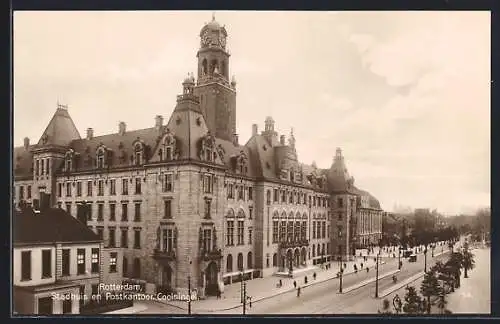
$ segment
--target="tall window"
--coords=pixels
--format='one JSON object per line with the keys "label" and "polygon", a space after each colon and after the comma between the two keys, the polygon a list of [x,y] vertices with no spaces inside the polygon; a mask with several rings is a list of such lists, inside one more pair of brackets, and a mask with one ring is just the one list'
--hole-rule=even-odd
{"label": "tall window", "polygon": [[98,212],[97,221],[103,221],[104,209],[104,204],[100,203],[98,205]]}
{"label": "tall window", "polygon": [[278,202],[279,198],[279,193],[278,189],[274,189],[273,200],[274,202]]}
{"label": "tall window", "polygon": [[252,219],[253,217],[253,207],[249,207],[249,219]]}
{"label": "tall window", "polygon": [[21,254],[21,280],[24,281],[31,280],[31,272],[32,274],[31,265],[31,251],[22,251]]}
{"label": "tall window", "polygon": [[244,200],[244,186],[242,185],[241,184],[238,188],[238,199],[243,200]]}
{"label": "tall window", "polygon": [[266,198],[267,205],[270,205],[271,203],[271,192],[272,191],[268,190],[267,189]]}
{"label": "tall window", "polygon": [[116,181],[117,180],[114,179],[110,180],[110,195],[116,195]]}
{"label": "tall window", "polygon": [[302,224],[298,221],[295,222],[294,235],[294,239],[295,241],[299,241],[300,240],[301,232],[301,228],[300,224]]}
{"label": "tall window", "polygon": [[204,193],[213,193],[213,176],[208,174],[204,174],[206,175],[203,175],[203,183]]}
{"label": "tall window", "polygon": [[115,247],[116,243],[116,235],[115,228],[110,227],[108,228],[109,234],[109,247]]}
{"label": "tall window", "polygon": [[252,244],[252,239],[253,229],[254,228],[250,227],[248,229],[248,244]]}
{"label": "tall window", "polygon": [[97,159],[97,167],[100,169],[104,168],[104,152],[101,148],[98,152]]}
{"label": "tall window", "polygon": [[104,194],[104,180],[99,180],[98,183],[98,191],[97,195],[99,196],[103,196]]}
{"label": "tall window", "polygon": [[174,236],[173,229],[164,229],[163,232],[163,250],[167,252],[172,252],[174,248]]}
{"label": "tall window", "polygon": [[66,210],[70,215],[71,213],[71,206],[72,206],[71,202],[66,202]]}
{"label": "tall window", "polygon": [[104,229],[101,227],[97,227],[97,234],[100,240],[102,241],[104,238],[104,234],[103,236]]}
{"label": "tall window", "polygon": [[253,189],[254,188],[250,187],[248,189],[248,200],[253,200]]}
{"label": "tall window", "polygon": [[122,203],[122,219],[120,220],[124,221],[128,221],[128,204],[126,203]]}
{"label": "tall window", "polygon": [[42,159],[41,162],[41,175],[44,175],[45,173],[45,166],[44,159]]}
{"label": "tall window", "polygon": [[68,182],[66,184],[66,197],[71,197],[71,184],[72,183]]}
{"label": "tall window", "polygon": [[286,221],[281,221],[280,232],[280,240],[281,242],[285,242],[286,240],[286,233],[287,229],[286,225]]}
{"label": "tall window", "polygon": [[122,271],[123,277],[127,277],[128,275],[128,261],[126,257],[124,255],[122,262]]}
{"label": "tall window", "polygon": [[338,208],[339,206],[340,208],[343,207],[343,200],[340,196],[337,201]]}
{"label": "tall window", "polygon": [[292,242],[293,240],[294,229],[293,225],[294,225],[293,221],[289,221],[288,223],[287,221],[287,240],[288,242]]}
{"label": "tall window", "polygon": [[243,254],[241,253],[239,253],[237,259],[238,270],[241,271],[243,271],[244,268],[243,263]]}
{"label": "tall window", "polygon": [[234,190],[233,184],[228,184],[227,189],[228,187],[227,192],[227,198],[230,199],[234,198],[233,194]]}
{"label": "tall window", "polygon": [[116,273],[117,271],[117,252],[112,252],[110,253],[109,266],[109,272],[112,273]]}
{"label": "tall window", "polygon": [[138,229],[137,228],[134,232],[134,248],[136,249],[140,249],[141,247],[141,231]]}
{"label": "tall window", "polygon": [[138,165],[142,164],[142,146],[141,144],[137,144],[135,147],[135,164]]}
{"label": "tall window", "polygon": [[164,184],[163,191],[166,192],[172,192],[173,190],[173,174],[165,174],[164,180]]}
{"label": "tall window", "polygon": [[62,305],[63,310],[63,314],[71,314],[72,312],[72,300],[67,298],[63,300]]}
{"label": "tall window", "polygon": [[167,219],[171,219],[172,217],[172,205],[171,200],[165,200],[164,203],[164,218]]}
{"label": "tall window", "polygon": [[227,273],[231,273],[233,270],[233,259],[231,254],[230,253],[227,257],[226,262],[226,271]]}
{"label": "tall window", "polygon": [[87,196],[91,196],[93,195],[92,190],[92,185],[93,187],[92,181],[87,181]]}
{"label": "tall window", "polygon": [[135,203],[135,208],[134,221],[139,222],[141,221],[141,203]]}
{"label": "tall window", "polygon": [[229,246],[233,246],[234,244],[234,221],[230,220],[232,221],[227,221],[227,228],[226,245]]}
{"label": "tall window", "polygon": [[133,265],[133,277],[136,278],[140,278],[141,274],[141,264],[140,259],[136,257],[134,260]]}
{"label": "tall window", "polygon": [[121,231],[121,238],[120,243],[122,248],[128,248],[128,228],[122,228]]}
{"label": "tall window", "polygon": [[307,238],[307,222],[305,221],[302,222],[301,233],[301,238],[302,240],[306,240]]}
{"label": "tall window", "polygon": [[211,217],[211,201],[210,199],[206,199],[205,202],[205,211],[204,209],[205,215],[205,219],[210,219]]}
{"label": "tall window", "polygon": [[326,238],[326,223],[324,220],[322,223],[322,238]]}
{"label": "tall window", "polygon": [[79,181],[77,183],[77,195],[78,197],[82,196],[82,183],[83,182]]}
{"label": "tall window", "polygon": [[24,199],[24,186],[20,186],[19,191],[19,197],[21,200]]}
{"label": "tall window", "polygon": [[99,248],[92,248],[91,253],[91,272],[94,273],[98,273],[99,271]]}
{"label": "tall window", "polygon": [[313,229],[312,238],[315,239],[316,239],[316,221],[313,221],[312,224]]}
{"label": "tall window", "polygon": [[115,221],[116,219],[116,204],[114,203],[110,203],[109,206],[110,211],[110,215],[109,220],[111,221]]}
{"label": "tall window", "polygon": [[62,188],[63,184],[62,183],[58,183],[57,190],[57,195],[58,197],[62,197]]}
{"label": "tall window", "polygon": [[122,179],[122,195],[128,195],[128,179]]}
{"label": "tall window", "polygon": [[141,194],[141,180],[140,178],[136,178],[135,181],[135,194]]}
{"label": "tall window", "polygon": [[278,230],[279,222],[277,221],[273,221],[273,228],[272,241],[273,243],[277,243],[278,242],[279,228]]}
{"label": "tall window", "polygon": [[210,252],[212,249],[212,230],[210,229],[204,229],[203,232],[203,250],[207,252]]}
{"label": "tall window", "polygon": [[39,162],[41,161],[37,160],[36,159],[35,168],[35,173],[38,177],[40,174],[40,164]]}
{"label": "tall window", "polygon": [[62,275],[65,276],[69,276],[70,274],[70,249],[63,249],[62,252]]}
{"label": "tall window", "polygon": [[77,249],[77,274],[80,275],[85,274],[85,249]]}
{"label": "tall window", "polygon": [[48,278],[52,277],[52,265],[51,250],[42,250],[42,278]]}
{"label": "tall window", "polygon": [[237,228],[237,244],[240,245],[244,244],[244,221],[238,221]]}

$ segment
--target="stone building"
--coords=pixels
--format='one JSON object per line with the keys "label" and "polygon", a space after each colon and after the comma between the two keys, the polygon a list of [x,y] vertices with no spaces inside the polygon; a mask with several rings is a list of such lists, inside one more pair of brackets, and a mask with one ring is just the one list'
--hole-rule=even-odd
{"label": "stone building", "polygon": [[121,257],[121,250],[105,249],[102,242],[96,234],[61,209],[51,209],[35,212],[29,208],[21,211],[17,211],[14,219],[13,242],[13,285],[14,311],[19,314],[27,315],[40,314],[79,314],[81,306],[92,300],[91,296],[100,294],[99,284],[103,282],[112,283],[122,283],[122,274],[117,262]]}
{"label": "stone building", "polygon": [[252,135],[245,145],[240,144],[236,132],[236,80],[230,77],[230,55],[226,48],[227,30],[213,19],[202,27],[196,78],[192,73],[185,79],[175,107],[166,124],[161,116],[156,116],[151,128],[129,131],[121,121],[116,133],[98,136],[89,128],[85,137],[81,138],[66,107],[58,107],[53,118],[37,144],[31,146],[26,138],[24,147],[15,148],[16,201],[25,200],[38,206],[41,199],[67,210],[103,237],[107,245],[122,248],[124,256],[122,262],[124,276],[146,284],[148,290],[186,289],[189,281],[202,294],[212,294],[223,284],[279,273],[293,273],[330,260],[352,256],[359,234],[363,235],[363,242],[379,236],[380,220],[374,216],[381,208],[371,195],[367,204],[362,204],[359,197],[368,194],[357,190],[345,167],[341,150],[337,150],[334,162],[329,170],[299,162],[293,134],[280,136],[275,130],[275,121],[267,116],[263,132],[259,133],[257,124],[252,126]]}

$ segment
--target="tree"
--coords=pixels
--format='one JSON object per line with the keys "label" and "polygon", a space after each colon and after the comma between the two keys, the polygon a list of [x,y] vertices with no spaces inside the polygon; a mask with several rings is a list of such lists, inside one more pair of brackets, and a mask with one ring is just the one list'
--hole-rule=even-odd
{"label": "tree", "polygon": [[438,281],[436,274],[434,271],[429,271],[424,275],[424,279],[421,285],[420,289],[420,293],[427,299],[427,303],[426,304],[427,308],[426,310],[429,315],[431,311],[431,297],[435,296],[439,296],[441,293],[441,288]]}
{"label": "tree", "polygon": [[473,269],[475,267],[475,263],[474,256],[468,249],[468,243],[467,245],[466,243],[465,248],[462,254],[462,266],[464,270],[464,278],[468,278],[468,271]]}
{"label": "tree", "polygon": [[393,313],[392,312],[390,309],[390,303],[388,299],[384,299],[382,303],[382,311],[380,310],[377,312],[380,314],[388,315]]}
{"label": "tree", "polygon": [[437,304],[438,309],[439,307],[440,313],[441,314],[445,314],[447,302],[445,296],[446,296],[443,290],[440,294]]}
{"label": "tree", "polygon": [[447,261],[445,266],[449,268],[450,273],[454,279],[455,286],[456,288],[460,287],[460,279],[462,263],[463,263],[462,258],[463,258],[462,253],[458,252],[454,252],[450,257],[451,258]]}
{"label": "tree", "polygon": [[422,314],[422,300],[420,296],[418,294],[414,286],[407,286],[406,289],[406,293],[404,298],[405,302],[403,306],[403,311],[408,314]]}

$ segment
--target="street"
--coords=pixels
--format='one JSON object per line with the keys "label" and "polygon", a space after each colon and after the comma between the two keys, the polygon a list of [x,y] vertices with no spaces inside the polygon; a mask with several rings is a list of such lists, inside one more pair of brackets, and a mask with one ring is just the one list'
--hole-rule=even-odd
{"label": "street", "polygon": [[[382,299],[375,299],[375,281],[364,286],[346,293],[339,294],[339,279],[333,279],[328,281],[302,289],[300,297],[297,297],[296,291],[287,293],[259,302],[253,303],[251,308],[247,307],[246,314],[347,314],[354,313],[359,314],[376,313],[381,304]],[[405,259],[401,272],[397,274],[398,283],[424,270],[424,259],[423,255],[419,255],[416,263],[410,263]],[[375,278],[375,271],[371,270],[368,274],[364,271],[345,277],[343,281],[343,290],[369,278]],[[379,277],[397,268],[397,259],[386,262],[388,263],[379,267]],[[392,275],[379,280],[379,293],[393,286]],[[433,258],[428,255],[427,262],[427,267],[432,266],[436,261],[440,260],[444,262],[447,258],[448,253]],[[235,309],[219,313],[227,314],[242,314],[242,307]]]}

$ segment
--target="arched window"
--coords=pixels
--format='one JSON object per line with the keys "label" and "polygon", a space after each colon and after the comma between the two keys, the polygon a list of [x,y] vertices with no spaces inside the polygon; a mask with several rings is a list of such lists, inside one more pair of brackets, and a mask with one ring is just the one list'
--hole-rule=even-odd
{"label": "arched window", "polygon": [[267,205],[270,205],[271,203],[271,191],[269,190],[267,190],[266,197]]}
{"label": "arched window", "polygon": [[243,271],[244,267],[243,266],[243,254],[241,253],[239,253],[237,258],[238,268],[239,271]]}
{"label": "arched window", "polygon": [[213,74],[217,69],[217,71],[219,70],[218,65],[217,59],[216,61],[215,59],[211,61],[210,66],[210,73]]}
{"label": "arched window", "polygon": [[141,276],[141,263],[140,258],[135,258],[134,260],[133,273],[133,277],[136,278],[140,278]]}
{"label": "arched window", "polygon": [[207,61],[206,59],[203,59],[202,64],[202,71],[203,75],[207,74],[208,70],[208,66]]}
{"label": "arched window", "polygon": [[277,253],[274,253],[273,256],[273,267],[277,267]]}
{"label": "arched window", "polygon": [[226,271],[227,273],[231,273],[233,270],[233,259],[231,254],[230,253],[227,257],[226,264]]}
{"label": "arched window", "polygon": [[247,257],[247,267],[248,269],[252,269],[253,267],[253,256],[252,252],[248,252]]}
{"label": "arched window", "polygon": [[239,209],[237,217],[240,218],[245,218],[245,213],[243,209]]}
{"label": "arched window", "polygon": [[141,143],[137,143],[134,147],[134,163],[135,165],[139,165],[143,164],[143,146]]}
{"label": "arched window", "polygon": [[104,168],[105,164],[105,151],[102,147],[98,149],[97,154],[97,168],[100,169]]}
{"label": "arched window", "polygon": [[65,160],[65,171],[68,172],[72,171],[73,169],[73,150],[70,150],[70,151],[66,153]]}
{"label": "arched window", "polygon": [[123,277],[128,277],[128,261],[126,257],[124,255],[122,262],[122,271]]}
{"label": "arched window", "polygon": [[227,62],[223,61],[222,60],[220,70],[220,74],[226,77],[227,77],[226,71],[227,71],[226,67],[226,63]]}

